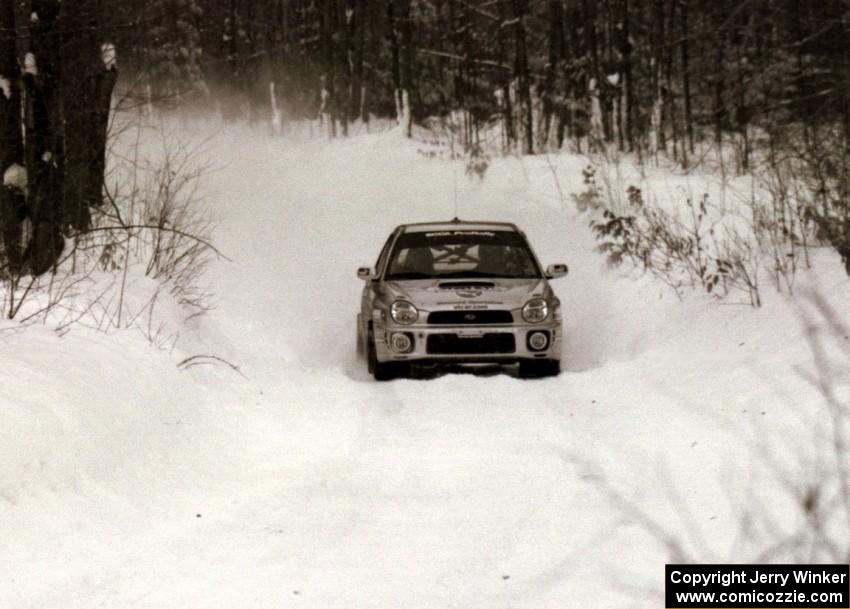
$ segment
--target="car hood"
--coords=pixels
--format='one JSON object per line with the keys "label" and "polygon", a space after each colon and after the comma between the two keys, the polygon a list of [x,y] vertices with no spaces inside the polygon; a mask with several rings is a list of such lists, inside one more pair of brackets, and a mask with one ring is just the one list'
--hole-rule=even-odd
{"label": "car hood", "polygon": [[440,279],[392,281],[385,284],[391,298],[405,300],[414,304],[417,308],[429,311],[460,309],[519,309],[532,297],[550,297],[550,289],[547,282],[542,278],[522,279],[482,278],[480,279]]}

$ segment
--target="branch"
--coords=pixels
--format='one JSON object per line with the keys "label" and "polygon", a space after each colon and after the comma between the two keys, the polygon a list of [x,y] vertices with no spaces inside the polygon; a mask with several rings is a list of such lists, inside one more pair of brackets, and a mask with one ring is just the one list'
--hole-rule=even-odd
{"label": "branch", "polygon": [[509,66],[495,61],[478,59],[447,52],[421,48],[415,49],[419,53],[456,60],[458,61],[474,63],[509,71],[513,69]]}
{"label": "branch", "polygon": [[123,225],[118,226],[96,227],[87,229],[73,236],[75,237],[95,232],[116,231],[127,231],[137,229],[146,229],[166,232],[178,235],[192,240],[203,245],[211,250],[220,258],[231,262],[233,261],[208,241],[196,236],[181,230],[165,226],[144,224],[135,224]]}
{"label": "branch", "polygon": [[201,360],[213,360],[224,364],[236,372],[241,376],[247,380],[247,376],[241,371],[239,367],[220,357],[213,355],[198,354],[193,356],[188,357],[178,363],[178,368],[183,367],[191,367],[197,365],[202,365],[210,362],[200,361]]}

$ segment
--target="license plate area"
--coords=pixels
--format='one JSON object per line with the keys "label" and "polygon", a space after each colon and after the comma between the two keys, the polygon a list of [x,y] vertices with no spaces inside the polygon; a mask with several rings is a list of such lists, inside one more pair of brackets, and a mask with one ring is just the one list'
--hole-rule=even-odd
{"label": "license plate area", "polygon": [[460,339],[467,339],[482,338],[486,333],[482,330],[459,330],[457,333],[457,337]]}
{"label": "license plate area", "polygon": [[515,336],[511,333],[480,332],[463,334],[457,333],[435,334],[428,336],[426,343],[426,353],[431,354],[459,355],[472,354],[512,354],[516,351]]}

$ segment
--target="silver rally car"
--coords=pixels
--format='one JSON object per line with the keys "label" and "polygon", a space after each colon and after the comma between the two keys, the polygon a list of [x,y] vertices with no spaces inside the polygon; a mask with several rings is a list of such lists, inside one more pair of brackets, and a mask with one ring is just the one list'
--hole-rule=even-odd
{"label": "silver rally car", "polygon": [[489,222],[454,221],[400,225],[394,230],[382,248],[375,267],[360,267],[356,274],[365,281],[357,323],[358,352],[366,356],[369,371],[378,381],[408,375],[413,368],[445,365],[518,364],[521,377],[554,376],[560,372],[562,329],[560,302],[551,289],[548,279],[567,275],[566,264],[551,264],[544,272],[522,232],[514,224]]}

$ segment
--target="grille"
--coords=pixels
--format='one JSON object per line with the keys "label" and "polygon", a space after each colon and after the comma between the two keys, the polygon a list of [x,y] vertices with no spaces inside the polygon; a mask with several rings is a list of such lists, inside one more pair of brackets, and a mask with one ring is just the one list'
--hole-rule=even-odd
{"label": "grille", "polygon": [[513,317],[510,311],[502,310],[468,310],[464,311],[439,311],[430,313],[427,319],[428,324],[445,325],[488,324],[508,324],[513,323]]}
{"label": "grille", "polygon": [[513,334],[505,333],[487,333],[480,337],[460,337],[456,334],[435,334],[427,337],[426,350],[428,354],[509,354],[515,352],[515,339]]}

